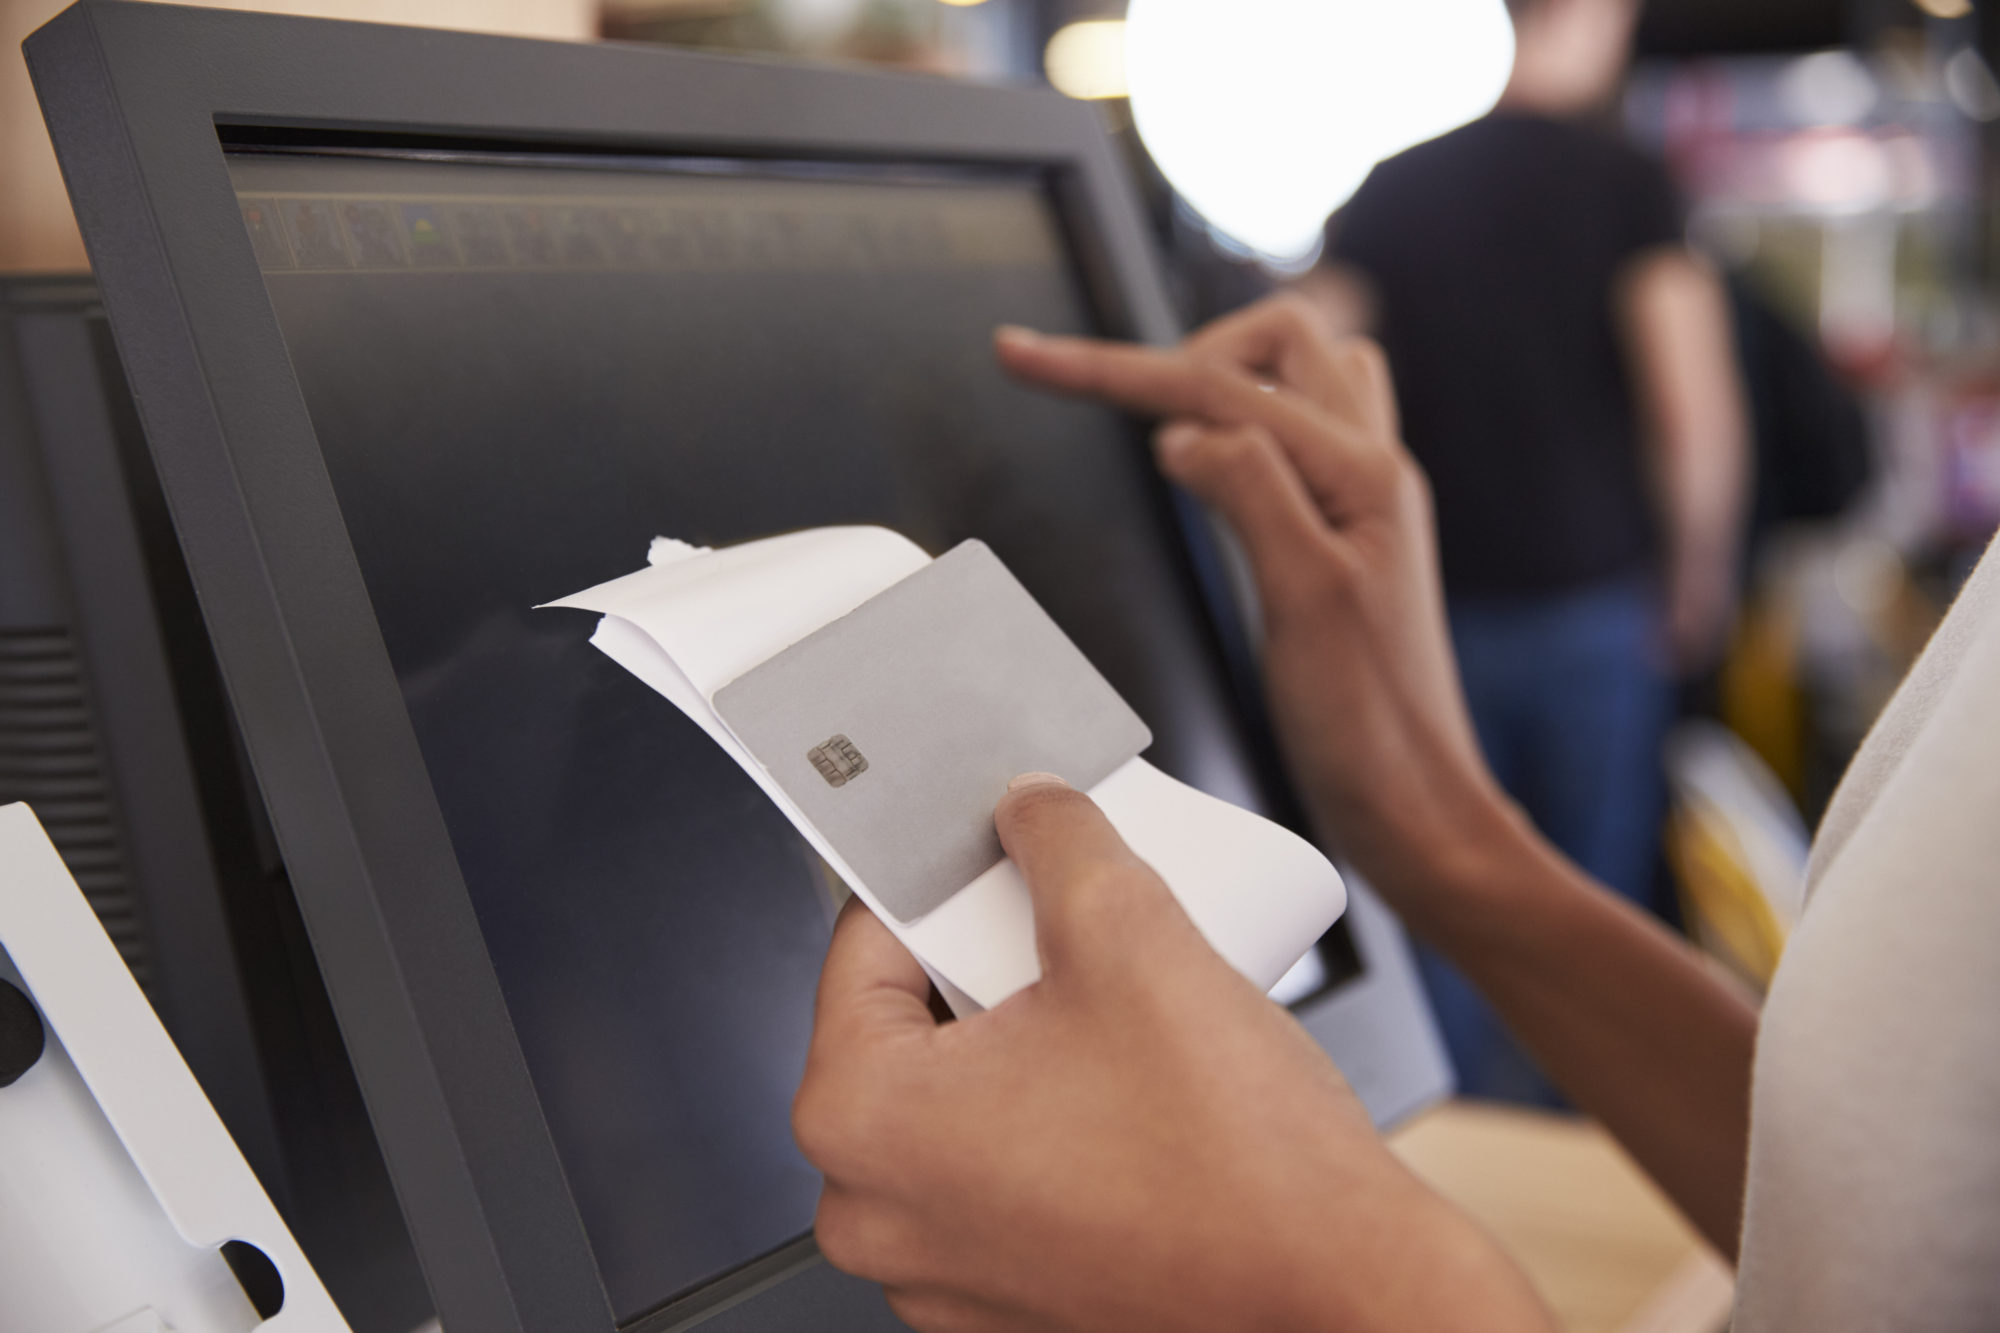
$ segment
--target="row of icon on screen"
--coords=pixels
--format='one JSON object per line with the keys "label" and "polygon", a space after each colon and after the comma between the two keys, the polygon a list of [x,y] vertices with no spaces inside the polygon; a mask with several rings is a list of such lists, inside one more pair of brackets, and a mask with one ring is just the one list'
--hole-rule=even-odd
{"label": "row of icon on screen", "polygon": [[670,269],[855,265],[877,267],[911,267],[952,262],[956,251],[948,218],[924,210],[860,211],[646,208],[533,200],[421,202],[319,196],[242,197],[241,212],[260,267],[266,270],[550,269]]}

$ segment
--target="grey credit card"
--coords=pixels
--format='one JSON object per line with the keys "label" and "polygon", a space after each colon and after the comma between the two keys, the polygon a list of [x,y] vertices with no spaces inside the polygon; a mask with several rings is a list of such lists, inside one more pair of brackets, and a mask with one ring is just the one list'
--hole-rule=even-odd
{"label": "grey credit card", "polygon": [[892,915],[906,924],[923,916],[1002,858],[991,812],[1013,776],[1028,771],[1055,772],[1080,789],[1091,787],[1150,745],[1151,733],[1140,719],[983,542],[969,541],[722,688],[713,699],[717,712]]}

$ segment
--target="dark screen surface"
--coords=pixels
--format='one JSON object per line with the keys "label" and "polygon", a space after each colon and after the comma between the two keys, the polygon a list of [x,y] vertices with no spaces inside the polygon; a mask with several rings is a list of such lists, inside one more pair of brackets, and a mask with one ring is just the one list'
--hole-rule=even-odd
{"label": "dark screen surface", "polygon": [[1277,798],[1232,690],[1170,504],[1132,427],[1109,412],[1020,390],[993,364],[990,333],[1002,321],[1069,333],[1096,330],[1045,182],[1036,173],[921,173],[708,163],[235,153],[230,162],[244,215],[471,898],[611,1303],[622,1322],[807,1232],[819,1188],[788,1130],[834,898],[822,866],[749,780],[672,706],[588,645],[592,617],[532,606],[638,568],[656,534],[717,546],[826,523],[883,523],[938,554],[970,536],[986,541],[1153,728],[1152,761],[1199,788],[1268,813]]}

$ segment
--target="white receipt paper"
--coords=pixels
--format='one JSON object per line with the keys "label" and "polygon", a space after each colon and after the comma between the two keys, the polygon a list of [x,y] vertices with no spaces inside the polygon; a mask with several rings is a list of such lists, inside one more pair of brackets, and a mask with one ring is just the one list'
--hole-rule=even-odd
{"label": "white receipt paper", "polygon": [[[830,866],[918,958],[956,1014],[995,1005],[1039,976],[1029,892],[1011,862],[1003,858],[916,920],[899,922],[717,713],[713,700],[722,688],[925,567],[931,558],[907,538],[878,526],[810,529],[718,550],[656,538],[646,568],[547,605],[594,611],[603,617],[590,641],[689,716],[742,767]],[[1136,852],[1159,872],[1211,944],[1259,987],[1268,991],[1344,911],[1345,891],[1335,870],[1316,848],[1279,826],[1180,783],[1135,757],[1087,790]]]}

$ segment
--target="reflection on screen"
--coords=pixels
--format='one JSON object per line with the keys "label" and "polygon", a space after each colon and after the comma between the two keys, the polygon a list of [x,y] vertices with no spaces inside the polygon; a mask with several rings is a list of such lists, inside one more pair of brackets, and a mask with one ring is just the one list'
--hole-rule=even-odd
{"label": "reflection on screen", "polygon": [[1109,413],[1014,388],[993,365],[989,334],[1001,321],[1079,333],[1091,325],[1043,185],[1030,175],[928,175],[594,163],[239,155],[231,160],[240,202],[464,876],[613,1307],[623,1321],[809,1230],[818,1181],[793,1147],[787,1123],[832,909],[824,871],[749,780],[674,708],[587,645],[590,618],[530,607],[640,566],[655,534],[720,545],[822,523],[882,523],[938,553],[971,536],[986,540],[1153,727],[1157,765],[1251,809],[1270,805],[1160,488],[1132,431]]}

